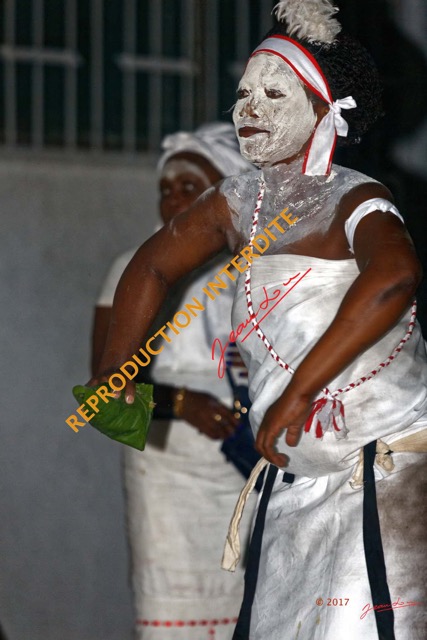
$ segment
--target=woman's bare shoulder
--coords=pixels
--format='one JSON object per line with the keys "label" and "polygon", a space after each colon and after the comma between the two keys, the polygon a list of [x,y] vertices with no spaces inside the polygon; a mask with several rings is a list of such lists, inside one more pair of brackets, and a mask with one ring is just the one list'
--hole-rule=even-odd
{"label": "woman's bare shoulder", "polygon": [[376,199],[383,199],[394,203],[394,199],[388,188],[379,182],[367,182],[355,186],[342,196],[337,209],[337,215],[343,220],[348,219],[358,206],[367,200]]}
{"label": "woman's bare shoulder", "polygon": [[394,199],[391,193],[387,187],[373,178],[354,170],[343,167],[336,167],[342,178],[342,183],[341,196],[337,204],[336,213],[336,218],[344,223],[352,213],[359,205],[368,200],[376,198],[384,199],[394,203]]}

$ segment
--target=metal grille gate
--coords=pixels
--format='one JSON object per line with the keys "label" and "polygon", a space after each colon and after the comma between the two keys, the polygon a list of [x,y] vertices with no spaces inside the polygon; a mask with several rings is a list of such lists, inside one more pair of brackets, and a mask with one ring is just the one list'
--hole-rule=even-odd
{"label": "metal grille gate", "polygon": [[157,151],[162,135],[179,128],[188,129],[204,121],[221,118],[233,103],[236,80],[250,51],[271,24],[270,10],[275,3],[271,0],[4,0],[0,5],[0,141],[9,147],[26,146],[37,149],[53,146],[69,150],[83,148],[101,151],[111,149],[129,152],[142,150]]}

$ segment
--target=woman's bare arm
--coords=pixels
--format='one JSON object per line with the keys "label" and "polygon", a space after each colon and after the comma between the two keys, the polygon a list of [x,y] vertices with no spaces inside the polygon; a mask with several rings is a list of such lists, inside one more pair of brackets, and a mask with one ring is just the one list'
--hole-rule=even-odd
{"label": "woman's bare arm", "polygon": [[[233,412],[212,395],[186,389],[185,397],[182,404],[180,418],[192,425],[201,433],[212,439],[224,439],[232,434],[239,423]],[[94,318],[92,342],[92,376],[98,369],[100,360],[104,349],[110,321],[112,307],[96,306]],[[153,417],[158,420],[170,420],[175,417],[173,413],[173,401],[174,395],[180,387],[174,387],[170,385],[154,384],[148,372],[146,376],[139,380],[154,385],[153,394],[153,399],[155,406]],[[220,423],[216,420],[219,414],[222,419]],[[144,374],[145,370],[140,373]]]}
{"label": "woman's bare arm", "polygon": [[97,372],[105,346],[111,317],[111,307],[101,306],[96,306],[94,316],[92,332],[91,366],[91,371],[93,376]]}
{"label": "woman's bare arm", "polygon": [[[146,242],[137,252],[127,267],[120,281],[115,294],[109,331],[103,355],[95,376],[88,384],[96,384],[116,370],[138,350],[165,297],[168,290],[177,280],[205,262],[224,248],[227,242],[227,236],[232,228],[228,207],[225,199],[216,187],[203,194],[189,210],[173,219]],[[127,400],[133,401],[134,385],[129,383],[125,391]]]}
{"label": "woman's bare arm", "polygon": [[354,241],[355,256],[360,272],[344,298],[334,320],[318,342],[301,363],[284,393],[267,411],[257,437],[257,447],[261,454],[278,466],[285,466],[286,457],[274,451],[274,445],[277,438],[286,428],[286,441],[289,446],[296,446],[304,424],[309,414],[312,401],[322,389],[357,357],[376,342],[392,328],[407,309],[415,293],[421,278],[421,268],[411,240],[404,227],[396,216],[374,211],[361,220],[356,229]]}

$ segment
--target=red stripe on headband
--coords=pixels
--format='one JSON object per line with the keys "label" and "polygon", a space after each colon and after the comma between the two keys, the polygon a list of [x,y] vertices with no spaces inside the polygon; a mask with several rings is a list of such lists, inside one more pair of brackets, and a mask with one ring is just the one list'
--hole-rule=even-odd
{"label": "red stripe on headband", "polygon": [[[307,148],[305,152],[302,169],[303,175],[306,171],[309,156],[311,149],[313,139],[318,125],[317,124],[312,134]],[[331,170],[332,161],[336,146],[337,139],[337,135],[335,131],[334,140],[331,149],[330,155],[328,161],[328,165],[327,170],[325,175],[329,175]]]}
{"label": "red stripe on headband", "polygon": [[324,73],[323,73],[322,69],[314,56],[307,49],[297,42],[291,38],[278,34],[273,36],[270,36],[270,38],[276,38],[279,40],[286,40],[300,49],[307,57],[310,61],[316,68],[319,73],[322,77],[327,89],[329,98],[332,103],[334,101],[329,84]]}
{"label": "red stripe on headband", "polygon": [[327,88],[329,97],[332,103],[333,100],[329,85],[327,80],[319,64],[312,54],[300,44],[294,40],[288,37],[278,34],[276,35],[270,36],[271,38],[282,39],[288,41],[299,48],[310,60],[316,68],[323,79]]}
{"label": "red stripe on headband", "polygon": [[328,165],[327,174],[329,174],[331,169],[332,161],[336,146],[337,140],[337,134],[335,130],[334,141],[331,150],[330,156],[329,158]]}
{"label": "red stripe on headband", "polygon": [[251,58],[260,53],[270,53],[276,56],[281,58],[284,62],[290,66],[295,73],[306,86],[314,93],[324,102],[325,100],[324,96],[309,82],[307,80],[298,70],[291,61],[282,54],[278,52],[273,49],[259,49],[251,55]]}
{"label": "red stripe on headband", "polygon": [[[267,37],[263,42],[271,38],[274,39],[279,39],[287,41],[296,46],[311,62],[315,67],[321,76],[325,84],[330,102],[331,104],[333,100],[329,84],[319,64],[311,53],[296,41],[288,37],[278,34]],[[297,74],[310,89],[323,100],[325,99],[317,90],[313,88],[303,76],[295,68],[292,63],[281,54],[275,50],[263,49],[256,49],[254,53],[252,53],[251,57],[261,52],[268,52],[277,55],[290,65]]]}
{"label": "red stripe on headband", "polygon": [[312,143],[315,131],[316,131],[317,125],[316,126],[310,138],[310,140],[304,156],[304,159],[302,169],[302,173],[305,174],[309,155],[310,153]]}

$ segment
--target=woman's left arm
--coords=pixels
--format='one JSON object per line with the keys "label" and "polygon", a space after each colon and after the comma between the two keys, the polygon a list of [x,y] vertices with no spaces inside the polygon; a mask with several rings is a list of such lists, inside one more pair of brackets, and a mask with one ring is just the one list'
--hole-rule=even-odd
{"label": "woman's left arm", "polygon": [[281,467],[286,465],[286,456],[275,451],[274,447],[276,439],[286,428],[286,443],[290,446],[296,446],[315,397],[358,356],[375,343],[391,329],[407,309],[414,296],[423,273],[410,237],[401,221],[394,214],[375,211],[363,218],[356,227],[354,239],[354,253],[360,273],[346,294],[332,323],[299,366],[285,391],[266,413],[258,434],[256,444],[258,451],[272,463]]}

